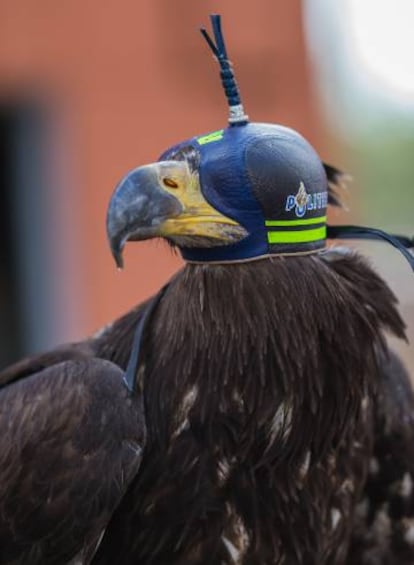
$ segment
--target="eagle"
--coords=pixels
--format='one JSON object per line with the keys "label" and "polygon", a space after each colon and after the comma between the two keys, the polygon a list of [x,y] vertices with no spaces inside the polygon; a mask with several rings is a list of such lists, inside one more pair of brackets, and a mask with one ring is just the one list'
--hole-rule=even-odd
{"label": "eagle", "polygon": [[212,18],[215,40],[202,31],[219,63],[230,112],[227,128],[194,137],[166,150],[156,162],[133,169],[117,186],[108,207],[107,228],[111,250],[119,267],[126,242],[162,238],[181,253],[186,263],[159,293],[87,339],[23,360],[0,374],[0,564],[189,565],[413,565],[414,556],[414,397],[407,370],[387,345],[386,333],[405,340],[405,326],[391,290],[361,254],[341,246],[327,246],[327,238],[382,237],[400,249],[412,265],[412,240],[367,228],[327,226],[327,204],[338,205],[344,177],[336,168],[324,164],[311,145],[298,133],[281,125],[251,123],[245,113],[224,44],[219,15]]}

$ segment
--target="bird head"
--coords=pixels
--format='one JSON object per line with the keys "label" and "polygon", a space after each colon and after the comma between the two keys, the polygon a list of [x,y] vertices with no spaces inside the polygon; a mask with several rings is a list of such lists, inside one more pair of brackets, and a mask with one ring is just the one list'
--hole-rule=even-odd
{"label": "bird head", "polygon": [[285,127],[269,124],[248,123],[240,127],[233,127],[194,137],[165,151],[158,162],[134,169],[119,183],[112,197],[108,211],[107,228],[112,251],[118,264],[126,241],[162,237],[179,247],[184,258],[191,261],[234,261],[274,254],[311,252],[325,246],[326,234],[326,209],[328,201],[328,182],[323,164],[311,145],[298,133]]}
{"label": "bird head", "polygon": [[323,163],[311,145],[296,131],[279,125],[264,123],[250,123],[240,99],[239,91],[227,53],[221,28],[220,15],[211,15],[215,42],[203,28],[201,31],[219,64],[222,84],[229,106],[229,127],[194,137],[165,150],[157,162],[137,168],[128,173],[118,185],[111,199],[107,216],[107,230],[111,249],[118,266],[122,266],[122,252],[126,242],[161,237],[180,249],[185,260],[195,262],[224,262],[245,261],[264,256],[301,254],[318,252],[326,246],[326,238],[382,238],[401,250],[414,269],[414,258],[408,249],[414,245],[412,239],[387,234],[380,230],[351,226],[326,226],[327,204],[340,205],[335,189],[342,184],[344,176],[338,170]]}

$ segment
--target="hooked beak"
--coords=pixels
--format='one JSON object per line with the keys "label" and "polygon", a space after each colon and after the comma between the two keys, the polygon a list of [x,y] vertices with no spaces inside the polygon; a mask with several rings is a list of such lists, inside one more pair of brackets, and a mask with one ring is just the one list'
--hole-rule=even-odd
{"label": "hooked beak", "polygon": [[187,161],[162,161],[135,169],[126,175],[116,188],[110,200],[107,215],[107,232],[111,250],[118,267],[122,268],[123,264],[122,252],[127,241],[135,241],[158,237],[165,237],[175,242],[184,237],[203,239],[218,245],[228,244],[238,241],[247,235],[246,230],[233,220],[221,214],[206,201],[201,191],[197,172],[190,171]]}

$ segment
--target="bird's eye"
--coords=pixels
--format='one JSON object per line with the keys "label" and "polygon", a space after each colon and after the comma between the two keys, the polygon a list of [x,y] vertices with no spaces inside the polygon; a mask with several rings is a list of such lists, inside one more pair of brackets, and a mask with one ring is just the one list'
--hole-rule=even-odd
{"label": "bird's eye", "polygon": [[164,177],[162,180],[165,186],[169,187],[170,188],[178,188],[179,186],[177,182],[172,179],[168,177]]}

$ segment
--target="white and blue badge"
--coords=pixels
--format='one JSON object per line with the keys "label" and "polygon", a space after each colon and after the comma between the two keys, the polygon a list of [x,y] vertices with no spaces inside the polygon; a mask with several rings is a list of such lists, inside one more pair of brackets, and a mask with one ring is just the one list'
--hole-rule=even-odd
{"label": "white and blue badge", "polygon": [[307,211],[317,210],[326,208],[328,203],[328,195],[327,191],[308,194],[306,188],[303,182],[301,182],[298,191],[296,195],[287,195],[285,210],[289,212],[294,209],[297,217],[303,217]]}

